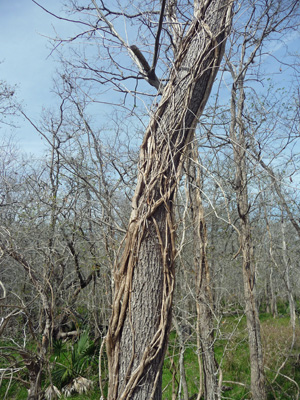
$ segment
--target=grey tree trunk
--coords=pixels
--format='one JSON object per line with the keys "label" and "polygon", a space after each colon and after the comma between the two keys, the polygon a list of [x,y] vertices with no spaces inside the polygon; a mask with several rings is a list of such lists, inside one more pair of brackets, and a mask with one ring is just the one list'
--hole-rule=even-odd
{"label": "grey tree trunk", "polygon": [[[253,400],[262,400],[266,399],[265,375],[264,373],[263,356],[261,340],[259,314],[256,299],[255,265],[253,257],[253,247],[251,239],[251,229],[249,217],[249,208],[247,178],[246,149],[246,143],[244,127],[242,119],[245,98],[242,75],[239,79],[239,84],[234,83],[232,88],[231,107],[231,116],[232,120],[230,130],[230,136],[233,149],[235,168],[235,180],[234,187],[236,195],[238,212],[240,225],[240,249],[242,257],[245,306],[245,311],[247,322],[250,357],[251,377],[251,390]],[[237,92],[240,94],[237,100]]]}
{"label": "grey tree trunk", "polygon": [[[282,212],[285,211],[291,223],[294,227],[300,239],[300,225],[296,220],[289,206],[286,198],[283,193],[279,178],[277,178],[274,172],[271,167],[266,164],[257,153],[255,150],[254,153],[260,164],[265,170],[269,175],[273,184],[276,193],[280,201]],[[284,233],[284,228],[283,215],[282,218],[281,224],[282,242],[282,252],[284,264],[286,271],[284,276],[285,278],[285,282],[288,293],[290,308],[291,323],[294,329],[296,321],[296,315],[294,299],[292,294],[289,276],[290,274],[290,269],[286,254],[286,243]]]}
{"label": "grey tree trunk", "polygon": [[290,313],[290,321],[293,331],[293,336],[295,335],[296,325],[296,311],[295,302],[292,290],[292,287],[290,279],[290,268],[291,270],[290,261],[287,255],[287,245],[285,235],[285,223],[282,214],[281,223],[282,247],[282,253],[284,265],[285,269],[284,278],[285,283],[288,294],[289,305]]}
{"label": "grey tree trunk", "polygon": [[274,288],[273,277],[274,269],[274,265],[278,272],[280,270],[279,269],[278,265],[274,256],[273,247],[273,239],[269,223],[269,219],[268,218],[266,205],[265,200],[262,205],[264,213],[264,217],[269,238],[269,253],[271,262],[269,268],[269,282],[267,282],[266,287],[266,297],[267,303],[269,310],[272,314],[274,318],[278,316],[276,296]]}
{"label": "grey tree trunk", "polygon": [[[194,266],[197,274],[196,284],[197,330],[200,340],[200,348],[203,368],[203,384],[204,398],[207,400],[216,400],[219,398],[218,367],[215,357],[214,350],[214,320],[213,311],[214,307],[213,296],[210,280],[210,270],[207,258],[207,233],[201,194],[202,183],[201,176],[201,171],[198,162],[198,153],[197,144],[193,142],[190,160],[193,160],[193,165],[189,164],[189,175],[191,180],[190,191],[190,206],[193,225]],[[202,395],[199,392],[198,399]]]}
{"label": "grey tree trunk", "polygon": [[162,366],[169,333],[174,282],[175,230],[172,219],[173,202],[184,155],[187,145],[191,140],[199,117],[203,110],[209,96],[223,53],[228,29],[231,23],[231,0],[210,0],[201,7],[202,2],[195,2],[195,18],[182,41],[172,68],[169,81],[164,90],[159,105],[148,126],[140,152],[138,181],[132,204],[132,212],[127,233],[124,240],[122,254],[115,268],[115,289],[112,313],[106,342],[109,367],[109,400],[123,399],[140,400],[161,399],[161,382]]}
{"label": "grey tree trunk", "polygon": [[[265,170],[269,175],[273,184],[276,193],[280,201],[281,209],[285,211],[291,223],[294,227],[296,231],[298,236],[300,237],[300,225],[296,220],[289,206],[282,190],[279,178],[277,178],[274,172],[270,166],[266,165],[264,161],[259,156],[255,150],[254,153],[260,164]],[[291,324],[294,331],[296,321],[296,317],[295,304],[291,289],[290,278],[290,269],[289,264],[286,253],[286,247],[284,223],[283,216],[281,222],[282,244],[282,253],[285,269],[284,279],[288,293],[288,297],[289,301],[290,309]]]}

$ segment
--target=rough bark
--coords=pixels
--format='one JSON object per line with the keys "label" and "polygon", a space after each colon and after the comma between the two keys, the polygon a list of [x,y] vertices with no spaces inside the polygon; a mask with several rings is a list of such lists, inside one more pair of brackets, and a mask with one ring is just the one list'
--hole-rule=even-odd
{"label": "rough bark", "polygon": [[121,256],[116,264],[114,277],[115,287],[112,314],[106,341],[109,367],[109,392],[108,396],[109,400],[122,399],[161,399],[161,373],[170,325],[174,280],[175,230],[172,219],[173,202],[178,180],[180,176],[183,156],[187,145],[191,139],[199,117],[207,101],[223,54],[227,32],[231,22],[231,0],[213,0],[203,3],[182,42],[170,74],[170,79],[163,92],[161,101],[147,128],[140,152],[138,181],[132,204],[132,212],[127,233],[125,237]]}

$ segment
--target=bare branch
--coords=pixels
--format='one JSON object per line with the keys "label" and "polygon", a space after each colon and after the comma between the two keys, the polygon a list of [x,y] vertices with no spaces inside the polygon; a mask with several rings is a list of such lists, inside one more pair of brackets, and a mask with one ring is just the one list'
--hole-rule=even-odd
{"label": "bare branch", "polygon": [[109,21],[100,9],[97,4],[95,0],[92,1],[99,15],[99,18],[106,23],[112,35],[118,39],[122,46],[126,48],[130,56],[139,69],[140,72],[146,81],[152,86],[159,90],[161,85],[159,81],[154,72],[154,70],[152,71],[148,63],[137,46],[129,46],[121,36],[115,29],[113,24]]}
{"label": "bare branch", "polygon": [[154,73],[156,66],[158,58],[159,52],[160,39],[160,35],[161,33],[163,20],[166,1],[167,0],[163,0],[162,3],[160,15],[158,28],[155,40],[155,45],[153,59],[151,70]]}

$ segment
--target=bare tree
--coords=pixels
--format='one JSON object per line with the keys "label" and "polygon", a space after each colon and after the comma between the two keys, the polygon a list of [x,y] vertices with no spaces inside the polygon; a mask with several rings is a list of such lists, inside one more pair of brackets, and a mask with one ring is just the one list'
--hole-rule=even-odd
{"label": "bare tree", "polygon": [[[207,250],[208,238],[202,198],[203,183],[202,182],[202,172],[199,163],[198,150],[197,141],[191,145],[190,158],[188,163],[189,185],[190,209],[193,227],[193,236],[194,268],[196,272],[196,291],[195,295],[196,299],[197,321],[197,333],[198,345],[202,360],[203,368],[203,392],[205,399],[216,399],[220,398],[220,391],[218,377],[218,366],[214,352],[214,303],[210,277],[211,273],[207,255]],[[201,390],[199,390],[198,399],[202,396]]]}
{"label": "bare tree", "polygon": [[16,93],[16,87],[10,85],[6,82],[2,80],[0,80],[0,124],[5,125],[12,125],[12,122],[10,118],[11,118],[16,115],[16,112],[18,108],[18,106],[15,93]]}
{"label": "bare tree", "polygon": [[227,66],[232,78],[230,111],[231,115],[231,122],[229,130],[229,134],[232,147],[235,170],[235,177],[233,185],[236,195],[237,209],[239,220],[239,227],[240,251],[242,255],[244,288],[245,304],[248,331],[251,369],[251,388],[253,399],[266,399],[266,391],[259,318],[256,294],[256,276],[253,243],[251,237],[251,223],[249,214],[251,206],[249,202],[249,173],[247,159],[247,149],[249,145],[249,133],[247,132],[245,119],[246,89],[247,76],[256,60],[260,59],[262,50],[266,40],[274,32],[282,32],[289,27],[297,9],[297,2],[286,3],[274,0],[268,3],[259,2],[252,7],[251,1],[243,4],[253,10],[248,15],[240,32],[236,31],[230,38],[236,45],[230,49],[233,53],[238,48],[239,59],[229,53],[232,59],[227,58]]}
{"label": "bare tree", "polygon": [[[161,372],[170,326],[174,281],[175,229],[173,221],[173,203],[186,149],[193,138],[195,127],[207,101],[223,55],[227,36],[231,26],[232,0],[195,1],[193,6],[164,0],[158,4],[154,3],[147,7],[134,8],[137,12],[117,11],[93,0],[91,7],[80,7],[75,1],[72,8],[83,15],[92,11],[97,13],[96,22],[78,20],[87,30],[77,36],[89,38],[100,32],[102,46],[110,63],[106,69],[87,61],[86,57],[68,63],[66,78],[72,87],[76,86],[78,80],[112,84],[121,92],[138,94],[137,88],[126,87],[124,83],[135,77],[137,83],[142,79],[154,87],[162,97],[154,112],[145,133],[139,156],[139,171],[135,193],[132,200],[132,211],[126,235],[115,264],[114,277],[114,295],[111,320],[106,340],[109,369],[109,399],[161,399]],[[121,16],[131,23],[142,21],[136,32],[147,50],[152,51],[152,37],[154,41],[153,59],[150,65],[143,53],[136,45],[129,45],[128,34],[125,41],[111,21]],[[138,68],[138,76],[130,64],[119,58],[125,51]],[[159,80],[157,73],[160,68],[167,77],[167,81]],[[165,55],[161,59],[165,62],[160,67],[158,60],[162,48]],[[81,78],[76,79],[76,69],[84,72]],[[63,41],[57,40],[57,46]]]}

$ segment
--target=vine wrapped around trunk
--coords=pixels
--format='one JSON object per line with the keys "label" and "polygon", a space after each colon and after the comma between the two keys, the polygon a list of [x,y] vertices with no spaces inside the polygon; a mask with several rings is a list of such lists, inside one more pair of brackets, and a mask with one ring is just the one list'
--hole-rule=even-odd
{"label": "vine wrapped around trunk", "polygon": [[132,202],[132,212],[127,233],[124,239],[121,256],[115,265],[114,278],[115,288],[111,320],[106,341],[109,370],[109,400],[124,399],[161,399],[161,371],[169,333],[174,285],[175,230],[172,218],[173,202],[185,152],[188,144],[193,138],[195,127],[207,101],[223,55],[227,35],[230,28],[232,0],[209,0],[195,2],[195,17],[186,35],[183,39],[160,102],[147,128],[140,152],[138,182]]}

